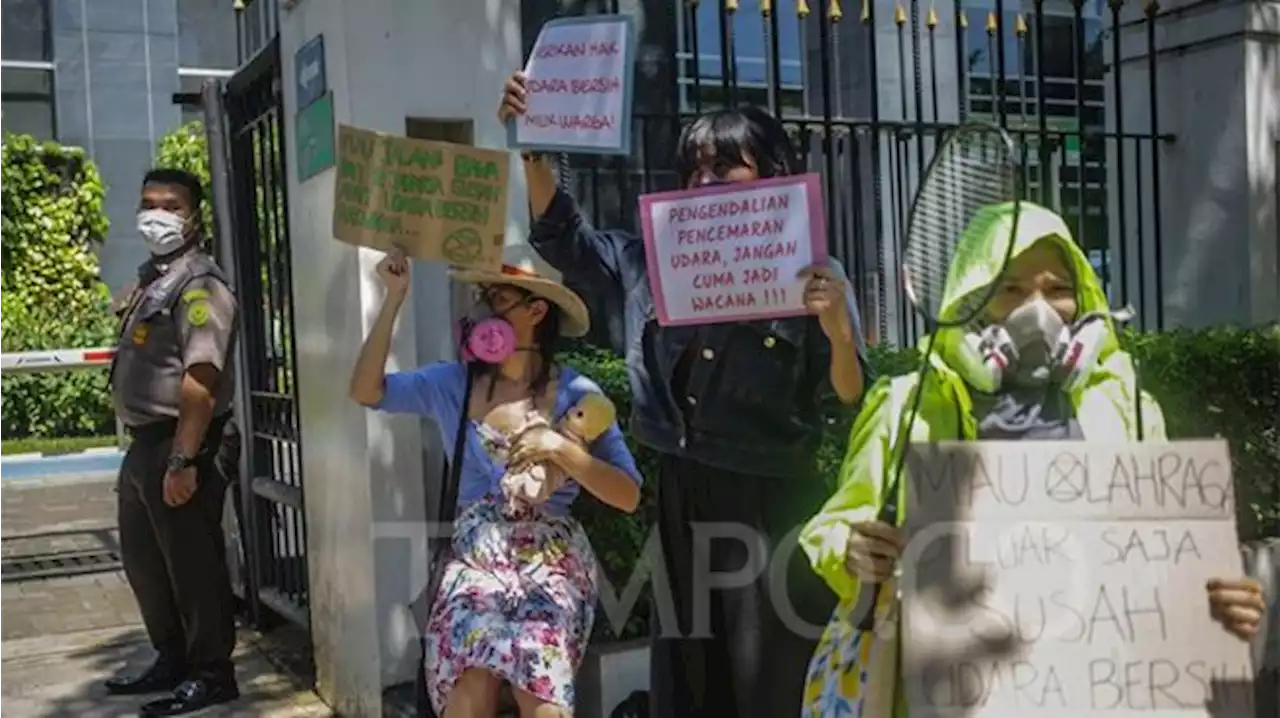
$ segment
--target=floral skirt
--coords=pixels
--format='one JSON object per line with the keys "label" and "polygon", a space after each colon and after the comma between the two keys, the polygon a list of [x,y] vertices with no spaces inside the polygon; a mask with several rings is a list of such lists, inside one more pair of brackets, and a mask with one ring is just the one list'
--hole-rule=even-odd
{"label": "floral skirt", "polygon": [[591,634],[598,594],[597,562],[581,525],[572,518],[546,515],[539,507],[523,509],[516,515],[503,514],[500,497],[490,496],[465,508],[456,521],[452,549],[426,628],[424,666],[430,698],[437,713],[443,714],[447,696],[466,669],[484,669],[543,701],[573,710],[574,702],[574,679]]}

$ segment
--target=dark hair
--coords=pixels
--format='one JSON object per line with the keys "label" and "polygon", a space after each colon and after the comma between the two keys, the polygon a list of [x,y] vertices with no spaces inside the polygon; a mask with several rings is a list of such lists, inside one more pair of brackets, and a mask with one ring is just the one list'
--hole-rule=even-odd
{"label": "dark hair", "polygon": [[200,179],[194,174],[186,170],[177,168],[153,168],[145,174],[142,185],[144,189],[147,184],[163,184],[180,186],[186,191],[190,201],[192,210],[199,210],[204,200],[204,191]]}
{"label": "dark hair", "polygon": [[685,187],[708,158],[713,158],[718,171],[744,166],[743,157],[748,157],[755,161],[758,174],[762,178],[794,174],[798,163],[789,137],[781,122],[765,110],[754,106],[743,106],[738,108],[718,110],[701,115],[684,129],[679,140],[677,163],[681,186]]}

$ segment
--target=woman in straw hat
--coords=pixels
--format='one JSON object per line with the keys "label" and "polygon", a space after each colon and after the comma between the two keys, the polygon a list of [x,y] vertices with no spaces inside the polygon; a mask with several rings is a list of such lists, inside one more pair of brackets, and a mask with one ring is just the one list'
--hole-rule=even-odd
{"label": "woman in straw hat", "polygon": [[[550,162],[529,154],[524,165],[534,223],[529,244],[588,298],[593,318],[608,329],[602,340],[626,358],[633,398],[630,429],[636,440],[659,452],[658,524],[666,581],[673,595],[654,597],[676,611],[660,610],[652,626],[652,715],[673,718],[727,711],[742,718],[793,715],[801,701],[805,666],[835,602],[832,593],[816,579],[793,542],[799,526],[819,508],[828,492],[814,462],[832,409],[859,402],[864,382],[862,339],[852,290],[840,266],[833,261],[806,269],[805,304],[809,317],[662,328],[657,321],[643,242],[633,232],[592,228],[572,197],[557,188]],[[751,106],[715,111],[694,119],[682,132],[674,156],[681,188],[744,182],[796,173],[798,162],[783,125],[768,112]],[[498,115],[501,121],[515,121],[528,109],[525,80],[519,72],[508,80]],[[713,531],[721,541],[704,540]]]}
{"label": "woman in straw hat", "polygon": [[[602,392],[591,380],[553,361],[559,338],[582,336],[590,327],[586,307],[573,291],[528,269],[508,265],[500,272],[454,272],[454,279],[475,286],[476,318],[505,324],[509,347],[474,364],[472,392],[466,392],[469,370],[460,361],[438,362],[411,371],[384,373],[393,325],[410,285],[409,260],[395,250],[378,264],[378,274],[387,288],[382,309],[362,348],[350,385],[351,398],[373,409],[431,417],[440,429],[450,463],[461,462],[452,553],[444,567],[426,629],[424,659],[429,697],[436,711],[445,716],[495,715],[501,683],[510,683],[523,716],[569,715],[574,704],[574,678],[591,632],[598,593],[596,560],[581,525],[567,513],[582,487],[607,504],[631,513],[638,505],[641,477],[616,422],[586,447],[555,432],[542,432],[538,442],[503,445],[507,437],[492,428],[499,417],[537,412],[553,425],[587,394]],[[512,509],[499,490],[505,468],[552,464],[569,479],[544,502]],[[452,456],[454,426],[466,428],[463,456]]]}

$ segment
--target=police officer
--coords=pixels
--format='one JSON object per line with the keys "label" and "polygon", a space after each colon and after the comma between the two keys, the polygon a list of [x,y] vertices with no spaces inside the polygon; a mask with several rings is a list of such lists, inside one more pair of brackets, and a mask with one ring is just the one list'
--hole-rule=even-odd
{"label": "police officer", "polygon": [[140,675],[110,679],[105,686],[113,695],[172,691],[172,695],[142,705],[142,716],[179,715],[238,697],[231,657],[235,642],[234,605],[227,571],[221,521],[226,479],[216,460],[230,415],[233,381],[230,359],[235,339],[236,302],[224,275],[209,255],[200,249],[202,189],[197,177],[180,169],[153,169],[144,178],[137,222],[152,256],[139,269],[139,279],[120,309],[121,321],[117,353],[111,372],[115,411],[133,437],[120,471],[118,516],[123,565],[157,656],[154,664]]}

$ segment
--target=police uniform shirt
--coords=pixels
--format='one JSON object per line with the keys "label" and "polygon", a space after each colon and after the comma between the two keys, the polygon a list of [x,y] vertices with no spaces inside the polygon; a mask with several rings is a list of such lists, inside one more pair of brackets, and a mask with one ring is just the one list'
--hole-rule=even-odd
{"label": "police uniform shirt", "polygon": [[158,265],[150,270],[155,276],[148,283],[145,273],[123,317],[117,352],[112,369],[112,383],[115,411],[126,426],[136,427],[178,417],[183,376],[191,366],[208,363],[220,372],[214,391],[214,417],[229,410],[234,388],[234,377],[227,369],[234,340],[236,300],[211,259],[197,250],[192,250],[167,265]]}

